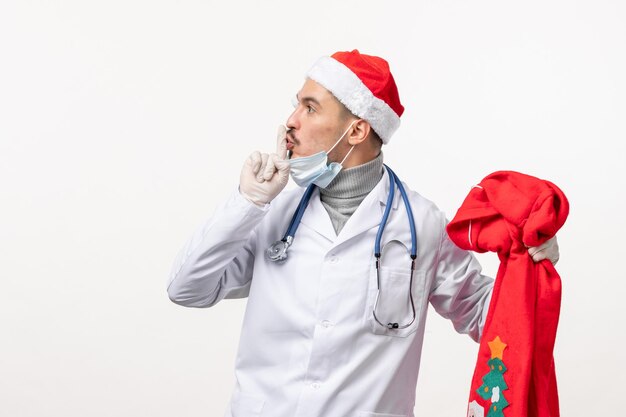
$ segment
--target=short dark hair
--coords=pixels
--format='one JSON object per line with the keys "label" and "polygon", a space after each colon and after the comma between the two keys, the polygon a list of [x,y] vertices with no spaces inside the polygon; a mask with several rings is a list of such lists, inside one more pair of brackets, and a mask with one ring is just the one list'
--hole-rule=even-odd
{"label": "short dark hair", "polygon": [[378,149],[380,149],[382,148],[383,142],[379,135],[372,129],[370,129],[370,134],[372,137],[372,138],[377,144]]}

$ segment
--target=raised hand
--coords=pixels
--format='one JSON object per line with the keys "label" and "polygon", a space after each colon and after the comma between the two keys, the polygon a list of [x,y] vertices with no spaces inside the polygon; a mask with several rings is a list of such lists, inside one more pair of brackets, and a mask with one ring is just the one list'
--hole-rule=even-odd
{"label": "raised hand", "polygon": [[250,154],[241,171],[239,191],[246,198],[253,203],[259,206],[263,206],[271,201],[283,190],[287,183],[289,178],[289,161],[285,158],[287,157],[286,136],[286,127],[281,125],[278,130],[276,152],[269,154],[256,151]]}

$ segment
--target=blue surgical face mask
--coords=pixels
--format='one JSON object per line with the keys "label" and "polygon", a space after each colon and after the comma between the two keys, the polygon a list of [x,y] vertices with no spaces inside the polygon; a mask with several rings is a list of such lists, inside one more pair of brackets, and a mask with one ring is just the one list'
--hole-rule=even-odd
{"label": "blue surgical face mask", "polygon": [[354,120],[333,146],[327,151],[321,151],[315,154],[309,156],[292,159],[289,160],[290,164],[290,173],[292,178],[297,185],[302,187],[306,187],[311,184],[314,184],[321,188],[326,188],[342,169],[342,165],[348,157],[354,148],[354,144],[340,163],[334,162],[328,163],[328,155],[341,141],[357,120]]}

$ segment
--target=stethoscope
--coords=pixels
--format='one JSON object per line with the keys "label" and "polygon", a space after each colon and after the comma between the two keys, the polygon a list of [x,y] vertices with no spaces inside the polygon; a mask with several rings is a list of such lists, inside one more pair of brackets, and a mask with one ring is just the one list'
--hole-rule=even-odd
{"label": "stethoscope", "polygon": [[[417,248],[415,224],[410,204],[405,190],[401,182],[397,176],[388,166],[384,165],[389,175],[389,192],[383,216],[377,232],[374,249],[375,263],[377,275],[377,293],[375,303],[373,310],[373,316],[376,322],[382,326],[395,330],[404,329],[410,326],[416,320],[416,312],[412,292],[412,287],[413,273],[415,269],[415,262],[417,255]],[[412,320],[408,323],[400,326],[398,322],[391,322],[384,325],[378,318],[376,313],[379,302],[381,285],[380,269],[381,265],[381,239],[391,210],[396,186],[398,187],[406,209],[411,233],[411,248],[410,255],[411,261],[409,285],[409,295],[412,311]],[[268,248],[266,252],[267,258],[271,261],[281,263],[287,259],[287,250],[292,244],[297,229],[315,188],[315,184],[311,184],[306,189],[291,220],[288,228],[282,239],[275,242]]]}

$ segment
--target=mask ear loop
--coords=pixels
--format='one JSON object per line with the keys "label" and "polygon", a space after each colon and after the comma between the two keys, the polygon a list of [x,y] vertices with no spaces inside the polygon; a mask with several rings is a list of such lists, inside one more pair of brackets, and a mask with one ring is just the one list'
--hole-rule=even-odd
{"label": "mask ear loop", "polygon": [[[357,122],[361,119],[357,119],[352,122],[341,136],[339,139],[327,153],[327,154],[331,152],[341,141],[348,132],[356,122]],[[344,162],[346,161],[356,145],[353,145],[346,155],[339,164],[343,166]]]}
{"label": "mask ear loop", "polygon": [[349,151],[340,163],[341,166],[342,164],[342,167],[345,161],[346,161],[356,145],[353,145]]}
{"label": "mask ear loop", "polygon": [[337,141],[327,152],[328,155],[341,141],[348,132],[357,121],[360,121],[358,120],[354,120],[348,127],[345,131]]}

